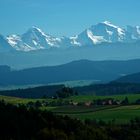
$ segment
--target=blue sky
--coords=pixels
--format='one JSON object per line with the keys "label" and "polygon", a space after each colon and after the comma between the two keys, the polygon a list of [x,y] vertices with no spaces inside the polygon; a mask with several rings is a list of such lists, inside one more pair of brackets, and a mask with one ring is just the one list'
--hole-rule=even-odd
{"label": "blue sky", "polygon": [[77,34],[84,30],[86,28],[92,25],[106,20],[110,21],[115,24],[122,26],[127,25],[140,25],[140,0],[0,0],[0,33],[5,35],[13,33],[21,34],[25,32],[29,27],[36,26],[40,28],[44,31],[55,36],[69,36]]}

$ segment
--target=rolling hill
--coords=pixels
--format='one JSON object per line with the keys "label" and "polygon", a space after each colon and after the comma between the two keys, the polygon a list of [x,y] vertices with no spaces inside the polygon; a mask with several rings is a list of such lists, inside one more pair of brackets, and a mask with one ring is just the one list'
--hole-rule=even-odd
{"label": "rolling hill", "polygon": [[123,76],[120,78],[116,80],[116,82],[125,83],[140,83],[140,72],[138,73],[131,74],[124,76]]}
{"label": "rolling hill", "polygon": [[85,80],[93,80],[102,82],[108,82],[118,78],[122,76],[122,75],[126,75],[138,72],[140,72],[140,61],[138,58],[137,60],[119,61],[94,61],[84,60],[74,61],[66,64],[55,66],[38,67],[20,70],[14,70],[7,66],[0,66],[0,78],[1,76],[0,84],[1,86],[18,85],[35,85],[40,84],[57,83],[66,81]]}

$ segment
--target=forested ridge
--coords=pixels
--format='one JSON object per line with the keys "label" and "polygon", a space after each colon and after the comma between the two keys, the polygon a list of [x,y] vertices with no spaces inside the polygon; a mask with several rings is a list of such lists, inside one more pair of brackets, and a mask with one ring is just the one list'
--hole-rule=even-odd
{"label": "forested ridge", "polygon": [[[115,95],[132,94],[139,94],[140,92],[140,84],[138,83],[127,83],[109,82],[111,83],[103,84],[97,84],[86,86],[78,87],[74,87],[70,89],[74,91],[72,92],[76,92],[80,95]],[[45,86],[34,87],[30,88],[24,89],[6,90],[0,91],[0,95],[9,96],[19,97],[24,98],[36,98],[49,97],[56,96],[56,94],[64,88],[70,88],[63,85],[47,85]]]}

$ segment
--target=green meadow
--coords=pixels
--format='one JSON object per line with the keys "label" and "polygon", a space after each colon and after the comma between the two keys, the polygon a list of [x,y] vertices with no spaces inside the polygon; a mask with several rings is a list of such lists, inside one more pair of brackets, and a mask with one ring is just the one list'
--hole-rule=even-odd
{"label": "green meadow", "polygon": [[132,103],[136,101],[138,99],[140,99],[140,94],[128,94],[124,95],[119,95],[107,96],[103,96],[89,95],[84,95],[74,96],[67,98],[70,100],[72,100],[76,102],[80,102],[91,101],[99,99],[103,99],[112,98],[116,100],[122,100],[126,97],[128,97],[129,102]]}
{"label": "green meadow", "polygon": [[[51,106],[43,107],[40,109],[47,110],[54,112],[55,114],[62,115],[68,115],[68,116],[82,120],[88,119],[95,120],[102,120],[107,122],[110,121],[114,121],[117,123],[126,123],[132,119],[136,117],[140,117],[140,105],[128,105],[124,106],[120,105],[115,105],[97,106],[99,107],[93,106],[89,107],[83,106],[72,106],[68,105],[70,106]],[[75,102],[82,102],[91,101],[95,100],[100,99],[112,98],[116,100],[122,100],[126,97],[128,97],[129,103],[133,103],[138,99],[140,99],[140,94],[134,94],[136,95],[129,94],[131,95],[126,95],[108,96],[93,96],[91,95],[73,96],[62,100],[71,100]],[[44,100],[49,102],[53,101],[57,101],[59,99],[29,99],[13,97],[4,96],[0,96],[0,100],[4,100],[9,103],[16,104],[20,103],[21,104],[26,104],[31,101],[34,102],[39,101],[37,100],[42,101]]]}
{"label": "green meadow", "polygon": [[137,118],[135,117],[140,117],[140,105],[131,105],[127,106],[113,106],[93,108],[79,108],[73,107],[69,108],[65,107],[61,107],[53,108],[52,111],[58,114],[62,115],[66,115],[70,116],[74,118],[77,118],[81,120],[89,119],[94,120],[98,120],[96,121],[102,120],[106,122],[111,121],[115,121],[117,123],[126,123],[132,119]]}

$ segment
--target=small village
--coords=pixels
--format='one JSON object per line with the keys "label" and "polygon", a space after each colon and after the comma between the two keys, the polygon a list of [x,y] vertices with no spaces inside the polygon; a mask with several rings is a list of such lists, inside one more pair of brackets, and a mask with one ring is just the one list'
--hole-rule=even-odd
{"label": "small village", "polygon": [[[72,100],[64,99],[54,99],[51,101],[46,100],[48,99],[38,100],[35,102],[31,101],[26,104],[26,107],[31,108],[49,107],[62,106],[73,106],[77,107],[75,106],[90,107],[106,106],[119,105],[129,105],[133,103],[129,103],[129,101],[127,97],[125,97],[124,100],[116,100],[112,98],[102,99],[93,100],[93,101],[77,102]],[[133,104],[135,104],[133,105],[140,104],[140,99],[136,100]],[[22,104],[17,104],[20,105]]]}

